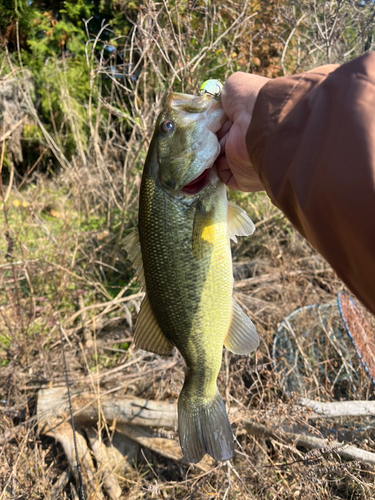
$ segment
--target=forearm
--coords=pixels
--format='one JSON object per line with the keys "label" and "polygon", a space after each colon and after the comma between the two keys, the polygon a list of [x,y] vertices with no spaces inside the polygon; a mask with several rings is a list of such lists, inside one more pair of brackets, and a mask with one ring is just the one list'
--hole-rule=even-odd
{"label": "forearm", "polygon": [[250,159],[272,201],[281,209],[295,226],[327,260],[339,275],[370,310],[375,313],[375,54],[370,54],[338,68],[325,67],[300,75],[272,80],[262,88],[256,102],[252,119],[247,135],[247,142]]}

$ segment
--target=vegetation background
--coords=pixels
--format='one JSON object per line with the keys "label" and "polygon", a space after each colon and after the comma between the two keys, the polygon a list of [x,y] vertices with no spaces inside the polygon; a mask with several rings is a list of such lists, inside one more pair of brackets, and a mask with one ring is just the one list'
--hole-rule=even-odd
{"label": "vegetation background", "polygon": [[[40,388],[64,385],[60,332],[64,334],[71,387],[162,400],[176,400],[183,376],[183,362],[175,352],[171,369],[165,370],[167,361],[148,353],[133,353],[129,347],[141,296],[120,241],[136,223],[140,177],[155,119],[171,90],[196,94],[201,83],[210,78],[224,79],[237,70],[273,77],[301,72],[326,63],[342,63],[375,48],[375,6],[373,1],[329,0],[160,0],[43,1],[35,0],[2,0],[0,7],[0,387],[0,498],[47,498],[68,466],[61,445],[50,437],[38,435],[35,418],[37,393]],[[255,236],[233,247],[237,297],[256,324],[263,341],[258,353],[246,358],[227,353],[219,382],[227,404],[257,411],[279,421],[278,403],[285,400],[272,367],[270,348],[278,323],[296,308],[320,302],[331,302],[343,286],[329,267],[297,233],[263,194],[229,193],[230,197],[245,208],[258,227]],[[238,452],[232,469],[214,465],[206,474],[146,449],[129,458],[126,469],[113,466],[124,498],[346,498],[374,498],[374,472],[356,462],[351,468],[332,455],[308,462],[307,450],[276,441],[247,435],[234,423]],[[68,486],[54,490],[54,498],[75,498]],[[334,401],[333,390],[320,389],[319,397]],[[366,435],[368,449],[375,449],[372,436]],[[104,441],[114,435],[100,427]],[[365,383],[366,397],[370,397],[373,389]],[[99,471],[96,478],[99,492],[101,478]]]}

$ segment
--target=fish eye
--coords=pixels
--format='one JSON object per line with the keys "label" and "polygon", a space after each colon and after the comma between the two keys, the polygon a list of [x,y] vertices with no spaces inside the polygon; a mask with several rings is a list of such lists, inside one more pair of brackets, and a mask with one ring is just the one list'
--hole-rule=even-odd
{"label": "fish eye", "polygon": [[165,133],[169,133],[173,131],[175,126],[173,121],[169,120],[166,120],[162,122],[160,126],[160,130]]}

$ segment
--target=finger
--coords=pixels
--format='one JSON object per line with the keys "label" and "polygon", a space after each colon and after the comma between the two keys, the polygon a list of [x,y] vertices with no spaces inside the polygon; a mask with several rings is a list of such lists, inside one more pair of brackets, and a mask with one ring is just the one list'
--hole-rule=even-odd
{"label": "finger", "polygon": [[232,122],[229,120],[227,120],[216,134],[219,140],[220,141],[222,137],[226,135],[229,131],[232,125]]}
{"label": "finger", "polygon": [[221,156],[223,157],[219,157],[216,163],[218,174],[221,180],[229,187],[234,189],[239,190],[239,187],[236,181],[230,168],[227,160],[225,156]]}
{"label": "finger", "polygon": [[222,137],[219,142],[220,147],[221,149],[219,155],[220,156],[225,155],[225,150],[229,134],[228,133]]}
{"label": "finger", "polygon": [[227,157],[224,155],[218,158],[215,163],[219,177],[228,187],[245,192],[251,192],[264,191],[264,187],[257,174],[251,166],[242,164],[239,168],[237,165],[236,171],[234,175]]}

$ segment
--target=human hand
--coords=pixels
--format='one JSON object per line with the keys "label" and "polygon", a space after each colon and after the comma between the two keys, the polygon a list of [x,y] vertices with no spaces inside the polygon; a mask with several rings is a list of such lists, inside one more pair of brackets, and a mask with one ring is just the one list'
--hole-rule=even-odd
{"label": "human hand", "polygon": [[225,82],[221,98],[223,107],[228,119],[224,124],[217,134],[221,147],[221,152],[216,162],[218,173],[222,181],[230,187],[239,190],[247,192],[252,192],[265,190],[250,162],[246,144],[246,135],[251,119],[257,96],[261,88],[266,84],[269,79],[261,76],[239,72],[235,72]]}

